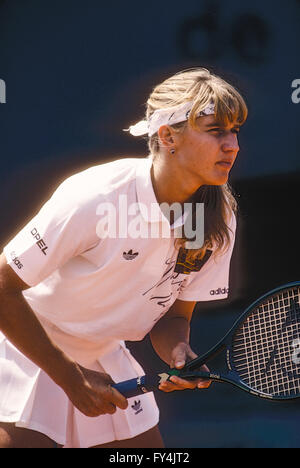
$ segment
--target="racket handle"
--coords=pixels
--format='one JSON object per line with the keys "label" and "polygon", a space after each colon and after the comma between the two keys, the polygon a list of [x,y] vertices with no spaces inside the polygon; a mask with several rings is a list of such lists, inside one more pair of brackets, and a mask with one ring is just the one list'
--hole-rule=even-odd
{"label": "racket handle", "polygon": [[[112,384],[111,386],[116,389],[124,396],[127,398],[133,397],[142,394],[153,391],[157,391],[160,383],[169,379],[173,375],[179,375],[181,378],[181,372],[176,369],[171,369],[168,373],[154,374],[149,374],[136,378],[121,382],[116,384]],[[182,378],[194,379],[199,378],[203,378],[210,379],[214,375],[207,372],[201,372],[197,373],[191,372],[185,372],[182,376]]]}
{"label": "racket handle", "polygon": [[116,384],[112,384],[111,386],[116,389],[124,396],[127,398],[133,397],[138,395],[157,390],[160,383],[162,379],[161,375],[155,374],[149,374],[140,377],[121,382]]}

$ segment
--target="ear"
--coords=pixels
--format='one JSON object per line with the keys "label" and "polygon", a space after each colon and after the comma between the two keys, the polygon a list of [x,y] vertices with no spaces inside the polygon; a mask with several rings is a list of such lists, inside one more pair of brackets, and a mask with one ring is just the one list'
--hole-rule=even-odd
{"label": "ear", "polygon": [[167,125],[164,125],[159,128],[158,133],[159,142],[162,147],[167,149],[168,151],[172,148],[174,148],[175,141],[173,128]]}

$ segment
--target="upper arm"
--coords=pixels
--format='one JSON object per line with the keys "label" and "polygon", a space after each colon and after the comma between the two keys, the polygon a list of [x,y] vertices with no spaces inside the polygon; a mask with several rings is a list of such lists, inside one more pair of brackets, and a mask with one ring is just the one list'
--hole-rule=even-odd
{"label": "upper arm", "polygon": [[97,209],[98,198],[84,189],[79,191],[78,184],[67,178],[58,188],[47,202],[43,205],[39,211],[4,247],[3,252],[9,265],[22,280],[26,284],[33,287],[40,283],[71,259],[75,257],[97,245],[100,241],[97,230],[97,224],[98,220]]}
{"label": "upper arm", "polygon": [[197,302],[198,301],[184,301],[177,299],[174,303],[170,308],[165,316],[165,318],[185,318],[189,323],[192,317],[193,311]]}
{"label": "upper arm", "polygon": [[2,253],[0,256],[0,288],[2,291],[21,292],[21,291],[29,288],[30,286],[23,281],[7,263],[6,256]]}

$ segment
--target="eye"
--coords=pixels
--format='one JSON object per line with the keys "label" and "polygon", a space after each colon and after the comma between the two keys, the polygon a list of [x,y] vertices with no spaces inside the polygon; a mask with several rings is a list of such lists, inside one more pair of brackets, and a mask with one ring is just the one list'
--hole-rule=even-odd
{"label": "eye", "polygon": [[222,134],[224,131],[225,130],[219,127],[213,127],[215,128],[210,128],[212,129],[208,130],[209,133],[213,133]]}
{"label": "eye", "polygon": [[[218,134],[216,135],[220,136],[224,135],[227,131],[225,128],[219,127],[214,127],[210,129],[207,131],[210,133]],[[240,131],[240,127],[235,127],[231,129],[230,132],[237,135]]]}

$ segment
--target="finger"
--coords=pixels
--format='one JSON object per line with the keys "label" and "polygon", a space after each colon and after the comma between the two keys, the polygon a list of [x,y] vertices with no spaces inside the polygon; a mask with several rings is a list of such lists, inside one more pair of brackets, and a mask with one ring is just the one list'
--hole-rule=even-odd
{"label": "finger", "polygon": [[93,418],[97,417],[106,413],[105,408],[105,406],[101,404],[102,405],[97,404],[97,402],[91,402],[86,406],[81,406],[77,408],[85,415],[89,417],[93,417]]}
{"label": "finger", "polygon": [[178,349],[180,350],[177,350],[171,364],[172,364],[174,368],[180,369],[184,367],[186,362],[186,351],[182,349]]}
{"label": "finger", "polygon": [[194,384],[193,386],[184,384],[184,386],[175,384],[171,382],[167,382],[169,383],[165,383],[159,386],[159,390],[160,390],[167,393],[175,391],[180,391],[189,389],[191,390],[197,387]]}
{"label": "finger", "polygon": [[111,415],[115,413],[116,412],[116,408],[115,406],[108,403],[106,404],[102,403],[101,406],[93,406],[92,408],[85,412],[83,413],[90,417],[97,417],[102,415],[109,414]]}
{"label": "finger", "polygon": [[104,406],[103,404],[103,409],[102,407],[103,413],[101,414],[111,414],[111,415],[115,413],[117,409],[115,405],[111,403],[107,402]]}
{"label": "finger", "polygon": [[175,367],[179,369],[183,368],[187,361],[189,361],[193,360],[199,356],[193,352],[189,345],[185,344],[179,344],[173,351],[172,355],[173,359],[171,361],[170,366],[171,368]]}
{"label": "finger", "polygon": [[128,406],[128,402],[126,398],[116,389],[110,385],[108,385],[107,389],[107,393],[106,398],[112,403],[119,408],[123,410],[125,410]]}
{"label": "finger", "polygon": [[182,368],[185,364],[186,360],[186,349],[188,345],[185,343],[180,343],[172,350],[171,357],[170,367]]}
{"label": "finger", "polygon": [[196,381],[190,381],[176,377],[177,376],[172,376],[169,380],[164,382],[160,384],[159,389],[165,392],[171,392],[177,390],[194,389],[198,386]]}
{"label": "finger", "polygon": [[171,377],[169,380],[178,387],[184,389],[193,389],[197,387],[197,381],[193,380],[189,380],[183,379],[177,376],[171,376]]}
{"label": "finger", "polygon": [[[198,388],[202,389],[206,389],[207,388],[211,385],[212,381],[208,379],[198,379]],[[204,372],[209,372],[209,368],[205,365],[204,365],[199,369]]]}
{"label": "finger", "polygon": [[96,407],[96,406],[84,412],[84,414],[90,417],[96,417],[107,414],[113,415],[116,411],[116,407],[113,405],[108,405],[110,404],[106,405],[101,405],[101,407]]}
{"label": "finger", "polygon": [[171,382],[165,382],[161,384],[160,384],[158,388],[162,391],[166,393],[172,392],[176,390],[180,390],[176,385]]}
{"label": "finger", "polygon": [[200,389],[205,389],[209,388],[212,382],[211,380],[207,379],[199,379],[197,383],[197,388]]}

